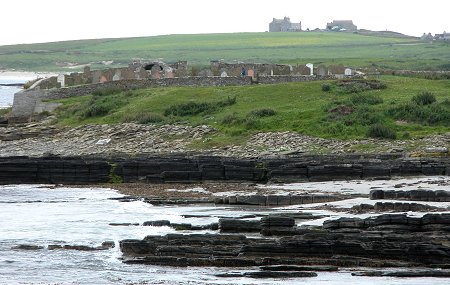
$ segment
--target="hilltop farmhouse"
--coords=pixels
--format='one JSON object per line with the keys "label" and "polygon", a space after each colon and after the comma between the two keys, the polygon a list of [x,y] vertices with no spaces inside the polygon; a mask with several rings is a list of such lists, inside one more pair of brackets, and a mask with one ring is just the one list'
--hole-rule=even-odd
{"label": "hilltop farmhouse", "polygon": [[[289,17],[284,17],[283,19],[279,19],[273,18],[272,22],[269,23],[269,32],[301,32],[302,28],[301,21],[298,23],[292,23]],[[315,30],[324,31],[357,31],[357,26],[353,24],[353,20],[334,20],[327,24],[325,30],[321,30],[317,29]],[[309,32],[309,29],[305,30]]]}
{"label": "hilltop farmhouse", "polygon": [[350,31],[355,31],[357,30],[357,26],[353,24],[352,20],[333,20],[333,22],[329,23],[327,23],[326,28],[326,30],[337,31],[347,30]]}
{"label": "hilltop farmhouse", "polygon": [[293,23],[291,22],[289,17],[284,17],[284,19],[279,19],[273,18],[273,20],[269,25],[269,32],[298,32],[302,31],[301,24],[301,22],[297,23]]}

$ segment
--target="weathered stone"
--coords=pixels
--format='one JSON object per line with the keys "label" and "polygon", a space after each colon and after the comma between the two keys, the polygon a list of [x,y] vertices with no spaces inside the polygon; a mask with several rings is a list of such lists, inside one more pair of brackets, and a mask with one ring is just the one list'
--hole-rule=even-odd
{"label": "weathered stone", "polygon": [[170,221],[166,220],[157,220],[155,221],[147,221],[143,223],[143,226],[151,226],[158,227],[167,226],[171,226],[171,225]]}
{"label": "weathered stone", "polygon": [[414,278],[425,277],[450,277],[450,271],[446,270],[415,270],[413,271],[409,270],[407,271],[396,271],[392,272],[376,271],[368,271],[352,273],[352,276],[359,276],[382,277],[394,277],[411,278],[416,277]]}
{"label": "weathered stone", "polygon": [[340,269],[336,266],[310,266],[290,265],[273,265],[269,266],[261,266],[260,269],[266,271],[316,271],[337,271]]}
{"label": "weathered stone", "polygon": [[424,201],[431,201],[442,202],[450,200],[450,191],[438,190],[440,191],[422,190],[399,191],[387,190],[389,191],[383,190],[372,190],[370,193],[370,199],[377,200],[384,199],[401,200]]}
{"label": "weathered stone", "polygon": [[281,271],[256,271],[252,272],[246,272],[242,275],[245,277],[256,278],[290,278],[309,277],[317,277],[317,275],[315,272],[297,271],[289,271],[285,272]]}
{"label": "weathered stone", "polygon": [[295,221],[293,218],[289,217],[275,216],[269,215],[269,216],[261,218],[261,227],[291,227],[295,226]]}
{"label": "weathered stone", "polygon": [[219,219],[219,230],[222,232],[258,232],[261,230],[261,226],[260,221],[236,219]]}
{"label": "weathered stone", "polygon": [[24,244],[20,244],[22,245],[18,245],[11,248],[11,249],[16,250],[40,250],[44,248],[43,246],[34,245]]}
{"label": "weathered stone", "polygon": [[139,223],[109,223],[110,226],[139,226]]}

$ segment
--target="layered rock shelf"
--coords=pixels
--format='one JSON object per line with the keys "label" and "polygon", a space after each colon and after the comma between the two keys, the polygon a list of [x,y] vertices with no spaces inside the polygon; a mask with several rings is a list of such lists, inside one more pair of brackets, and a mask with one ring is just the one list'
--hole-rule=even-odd
{"label": "layered rock shelf", "polygon": [[[342,219],[326,221],[321,229],[304,229],[294,234],[280,238],[249,237],[239,234],[169,234],[165,236],[148,236],[142,240],[121,240],[120,247],[126,263],[177,266],[201,266],[240,267],[278,265],[308,265],[388,267],[426,266],[445,267],[450,261],[450,248],[448,242],[448,237],[450,230],[450,214],[427,214],[420,218],[409,217],[406,215],[386,214],[377,217],[364,219]],[[268,216],[260,221],[261,228],[293,228],[295,223],[293,219]]]}
{"label": "layered rock shelf", "polygon": [[[191,183],[207,181],[220,181],[231,182],[235,181],[264,182],[314,181],[374,178],[388,178],[396,176],[421,175],[450,175],[450,159],[445,157],[439,158],[420,158],[416,159],[406,158],[400,155],[349,155],[305,155],[285,157],[269,157],[249,159],[212,156],[169,155],[132,157],[128,156],[120,157],[116,155],[112,157],[99,156],[95,157],[62,157],[50,155],[43,157],[6,157],[0,158],[0,184],[21,183],[37,183],[78,184],[114,182],[173,183]],[[275,202],[263,197],[261,201],[256,201],[250,203],[265,203],[270,205]],[[388,197],[389,193],[373,191],[372,198],[379,192],[380,197]],[[444,194],[438,193],[434,199],[449,199]],[[294,204],[291,197],[289,204]],[[330,196],[325,199],[334,200]],[[276,203],[280,203],[278,197]]]}

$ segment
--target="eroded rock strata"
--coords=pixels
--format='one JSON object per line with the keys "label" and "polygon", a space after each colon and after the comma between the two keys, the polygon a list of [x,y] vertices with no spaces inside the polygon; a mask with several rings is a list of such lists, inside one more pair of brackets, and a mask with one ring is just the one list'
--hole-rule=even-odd
{"label": "eroded rock strata", "polygon": [[311,155],[276,157],[248,158],[236,158],[213,156],[196,156],[182,155],[122,157],[116,155],[112,157],[62,157],[50,155],[43,157],[0,157],[0,184],[22,183],[87,184],[111,182],[173,183],[197,183],[207,181],[214,181],[231,182],[235,181],[264,182],[314,181],[377,178],[388,178],[396,176],[421,175],[450,175],[450,161],[449,157],[433,158],[406,158],[400,155],[387,154],[383,155]]}
{"label": "eroded rock strata", "polygon": [[135,263],[177,266],[200,266],[241,267],[271,265],[314,265],[383,267],[390,266],[398,267],[415,266],[444,266],[450,263],[450,246],[449,242],[450,224],[450,214],[427,214],[420,218],[410,217],[405,214],[387,214],[364,219],[354,218],[344,218],[326,221],[321,229],[296,229],[291,218],[268,217],[260,221],[261,228],[291,229],[288,236],[276,237],[250,237],[240,234],[169,234],[165,236],[148,236],[142,240],[121,240],[120,247],[126,263]]}

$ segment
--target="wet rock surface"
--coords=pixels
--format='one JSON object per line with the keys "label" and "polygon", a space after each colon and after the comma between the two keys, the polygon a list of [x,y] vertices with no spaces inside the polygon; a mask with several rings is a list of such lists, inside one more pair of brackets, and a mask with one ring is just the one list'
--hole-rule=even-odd
{"label": "wet rock surface", "polygon": [[[405,158],[400,155],[305,155],[293,157],[272,157],[253,159],[212,156],[192,156],[186,154],[182,155],[152,156],[141,155],[137,156],[84,156],[66,157],[49,155],[42,157],[0,157],[0,183],[6,184],[23,183],[80,184],[90,184],[111,182],[142,183],[185,183],[190,184],[210,181],[229,182],[261,182],[317,181],[379,178],[380,170],[384,172],[383,177],[391,178],[395,176],[416,175],[448,175],[450,171],[450,158],[421,158],[415,159]],[[309,197],[292,195],[288,198],[283,196],[250,196],[244,195],[217,202],[227,204],[288,205],[309,203]],[[418,197],[424,201],[437,200],[448,200],[448,192],[435,192],[435,197],[428,196]],[[315,195],[312,202],[334,201],[339,198],[328,195]],[[374,193],[381,193],[385,198],[388,192],[380,192],[374,189]],[[158,203],[158,198],[154,198],[152,203]],[[186,201],[187,204],[195,201]]]}
{"label": "wet rock surface", "polygon": [[[427,214],[420,218],[411,217],[395,214],[387,214],[366,219],[350,218],[342,218],[325,222],[322,229],[314,230],[304,229],[291,236],[279,238],[249,237],[237,234],[190,234],[186,235],[170,234],[163,236],[148,236],[142,240],[124,240],[119,243],[125,262],[177,266],[209,266],[232,267],[264,266],[270,272],[293,270],[297,272],[306,270],[317,271],[324,269],[311,267],[307,269],[293,266],[308,265],[347,266],[362,266],[362,264],[374,266],[391,266],[396,263],[403,266],[438,266],[450,263],[450,248],[448,241],[450,214]],[[293,224],[289,218],[269,217],[264,218],[260,225],[291,228]],[[334,271],[336,267],[324,267]]]}
{"label": "wet rock surface", "polygon": [[360,276],[381,277],[399,277],[408,278],[431,277],[450,277],[450,271],[448,270],[415,270],[413,271],[398,271],[394,272],[378,271],[371,271],[352,273],[353,276]]}
{"label": "wet rock surface", "polygon": [[426,190],[397,191],[395,190],[372,190],[370,193],[370,199],[375,200],[389,199],[396,200],[424,201],[443,202],[450,202],[450,191],[446,191],[442,190],[438,191]]}

